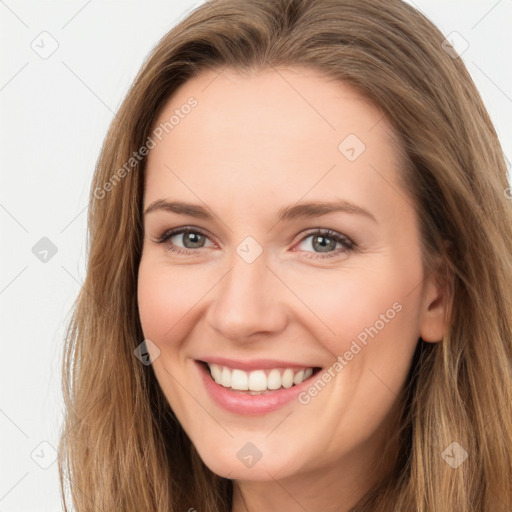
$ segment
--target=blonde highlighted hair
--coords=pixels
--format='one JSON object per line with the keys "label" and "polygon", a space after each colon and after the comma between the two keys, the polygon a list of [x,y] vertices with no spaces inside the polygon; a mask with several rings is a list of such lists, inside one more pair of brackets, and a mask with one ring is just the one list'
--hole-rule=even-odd
{"label": "blonde highlighted hair", "polygon": [[[420,339],[404,394],[399,433],[400,448],[392,474],[366,495],[352,511],[504,512],[512,509],[512,202],[507,197],[508,184],[504,156],[488,113],[461,59],[455,58],[442,47],[444,36],[428,19],[401,0],[212,0],[200,6],[162,38],[142,67],[110,127],[93,177],[88,222],[88,262],[86,278],[75,304],[67,335],[63,368],[63,391],[66,413],[59,449],[59,467],[64,507],[68,511],[68,487],[75,510],[182,512],[194,508],[202,512],[231,512],[233,482],[215,475],[205,466],[177,420],[158,385],[151,366],[142,365],[133,352],[143,339],[138,313],[136,288],[143,233],[141,215],[145,157],[106,190],[105,184],[145,144],[161,107],[179,86],[202,71],[232,68],[242,72],[280,66],[311,68],[327,78],[352,85],[380,109],[395,128],[404,163],[401,173],[405,188],[419,216],[426,270],[433,271],[434,258],[442,257],[445,278],[452,296],[448,331],[441,343],[427,344]],[[468,459],[455,469],[441,455],[455,441],[468,453]]]}

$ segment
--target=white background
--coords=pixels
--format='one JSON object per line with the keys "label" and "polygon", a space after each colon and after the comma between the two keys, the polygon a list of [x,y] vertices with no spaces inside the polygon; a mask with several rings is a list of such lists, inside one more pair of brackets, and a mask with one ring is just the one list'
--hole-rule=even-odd
{"label": "white background", "polygon": [[[161,36],[201,2],[184,0],[160,2],[83,0],[77,1],[29,1],[0,0],[0,33],[1,63],[0,86],[2,161],[0,191],[0,223],[2,230],[0,258],[0,297],[2,328],[0,419],[1,445],[0,511],[61,511],[57,467],[51,446],[57,446],[62,415],[60,388],[60,367],[64,328],[85,272],[85,243],[88,194],[94,167],[107,128],[145,57]],[[445,1],[415,0],[414,4],[447,35],[456,30],[470,45],[462,56],[482,96],[497,130],[507,157],[511,160],[512,70],[504,61],[512,46],[512,0]],[[45,263],[36,258],[31,249],[43,237],[48,237],[57,248],[57,253]],[[57,51],[44,60],[31,48],[45,36],[45,48],[51,48],[52,38],[58,43]],[[44,30],[52,35],[39,36]]]}

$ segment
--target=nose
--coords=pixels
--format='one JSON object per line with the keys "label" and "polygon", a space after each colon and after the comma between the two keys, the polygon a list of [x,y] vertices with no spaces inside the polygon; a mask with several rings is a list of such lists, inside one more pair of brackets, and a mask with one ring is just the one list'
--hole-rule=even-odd
{"label": "nose", "polygon": [[233,256],[231,269],[212,291],[214,295],[206,315],[208,323],[221,337],[239,342],[254,340],[256,335],[280,333],[285,327],[287,322],[287,309],[284,302],[285,296],[282,283],[267,265],[267,261],[263,253],[255,261],[248,263],[237,254]]}

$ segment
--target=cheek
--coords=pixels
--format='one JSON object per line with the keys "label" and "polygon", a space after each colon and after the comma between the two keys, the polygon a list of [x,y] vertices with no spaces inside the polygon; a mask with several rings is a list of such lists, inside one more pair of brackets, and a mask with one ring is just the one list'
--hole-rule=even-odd
{"label": "cheek", "polygon": [[178,269],[171,269],[149,257],[143,257],[139,266],[138,281],[138,304],[141,324],[145,337],[153,340],[158,344],[170,338],[177,338],[186,323],[187,315],[204,294],[204,290],[198,285],[201,281],[194,277],[190,271]]}
{"label": "cheek", "polygon": [[143,331],[145,337],[156,341],[161,339],[165,331],[170,326],[180,304],[175,295],[166,285],[166,281],[156,274],[150,265],[142,261],[139,268],[138,285],[138,303],[140,319]]}
{"label": "cheek", "polygon": [[182,415],[187,408],[180,391],[181,387],[175,381],[184,382],[183,367],[179,363],[181,342],[186,336],[191,327],[191,308],[200,299],[201,294],[188,274],[177,269],[171,269],[166,265],[150,254],[143,254],[139,267],[137,297],[140,321],[143,333],[145,339],[150,339],[160,350],[161,356],[155,359],[152,365],[156,377],[166,397],[176,414]]}
{"label": "cheek", "polygon": [[352,341],[357,340],[363,345],[377,336],[381,339],[386,338],[400,340],[399,333],[403,331],[405,339],[413,334],[416,318],[417,296],[411,293],[411,277],[410,272],[397,268],[388,261],[371,268],[346,268],[343,272],[312,275],[310,280],[303,278],[294,280],[297,285],[294,290],[307,306],[310,313],[301,316],[308,330],[316,333],[316,339],[321,340],[332,354],[338,355],[349,349]]}
{"label": "cheek", "polygon": [[407,268],[388,260],[370,270],[352,268],[334,278],[330,275],[316,280],[316,287],[303,287],[300,292],[317,316],[309,316],[310,320],[303,320],[305,329],[315,334],[315,339],[324,346],[332,356],[332,364],[329,369],[335,380],[328,379],[325,392],[310,395],[311,417],[319,417],[329,409],[334,446],[345,446],[344,439],[349,438],[355,443],[366,441],[385,419],[393,406],[401,388],[404,384],[418,338],[419,289],[411,293],[412,285],[418,276],[418,269],[412,266]]}
{"label": "cheek", "polygon": [[415,290],[412,284],[419,282],[422,269],[417,265],[406,266],[398,264],[396,259],[387,258],[371,268],[350,268],[334,277],[330,275],[316,277],[315,286],[303,286],[299,292],[315,315],[303,316],[304,328],[313,333],[315,338],[332,356],[331,372],[337,376],[332,386],[333,395],[357,408],[357,404],[365,403],[367,407],[358,413],[362,422],[357,424],[361,432],[365,431],[364,425],[371,425],[386,415],[405,381],[419,335],[418,318],[420,301],[419,288]]}

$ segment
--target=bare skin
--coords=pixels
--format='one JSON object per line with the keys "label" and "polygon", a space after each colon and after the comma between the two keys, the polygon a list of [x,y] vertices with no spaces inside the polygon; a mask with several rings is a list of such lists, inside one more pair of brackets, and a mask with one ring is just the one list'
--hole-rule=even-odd
{"label": "bare skin", "polygon": [[[395,426],[396,398],[404,383],[419,336],[429,343],[443,339],[445,298],[432,275],[425,275],[421,261],[420,237],[416,215],[398,180],[398,157],[390,142],[391,128],[380,112],[346,84],[330,81],[310,70],[280,69],[243,76],[231,70],[204,73],[182,85],[161,111],[155,126],[165,121],[193,95],[198,104],[149,152],[143,204],[144,211],[157,200],[182,201],[207,208],[213,214],[211,220],[157,208],[144,215],[144,240],[138,280],[138,299],[143,332],[161,351],[152,365],[162,390],[206,465],[214,472],[235,482],[233,511],[346,511],[388,471],[382,447]],[[258,358],[292,361],[310,367],[330,368],[335,375],[319,392],[305,395],[302,404],[297,399],[268,414],[249,416],[222,409],[208,394],[198,374],[196,360],[214,355],[246,361]],[[366,211],[347,210],[278,220],[279,209],[305,202],[339,202],[344,200]],[[258,463],[249,468],[236,454],[249,442],[262,454]],[[196,234],[193,246],[182,232],[159,244],[156,240],[163,232],[186,225]],[[249,264],[236,249],[249,235],[255,242],[243,247],[262,253]],[[338,242],[330,235],[318,234],[318,229],[329,229],[342,238]],[[332,369],[337,360],[343,369]]]}

